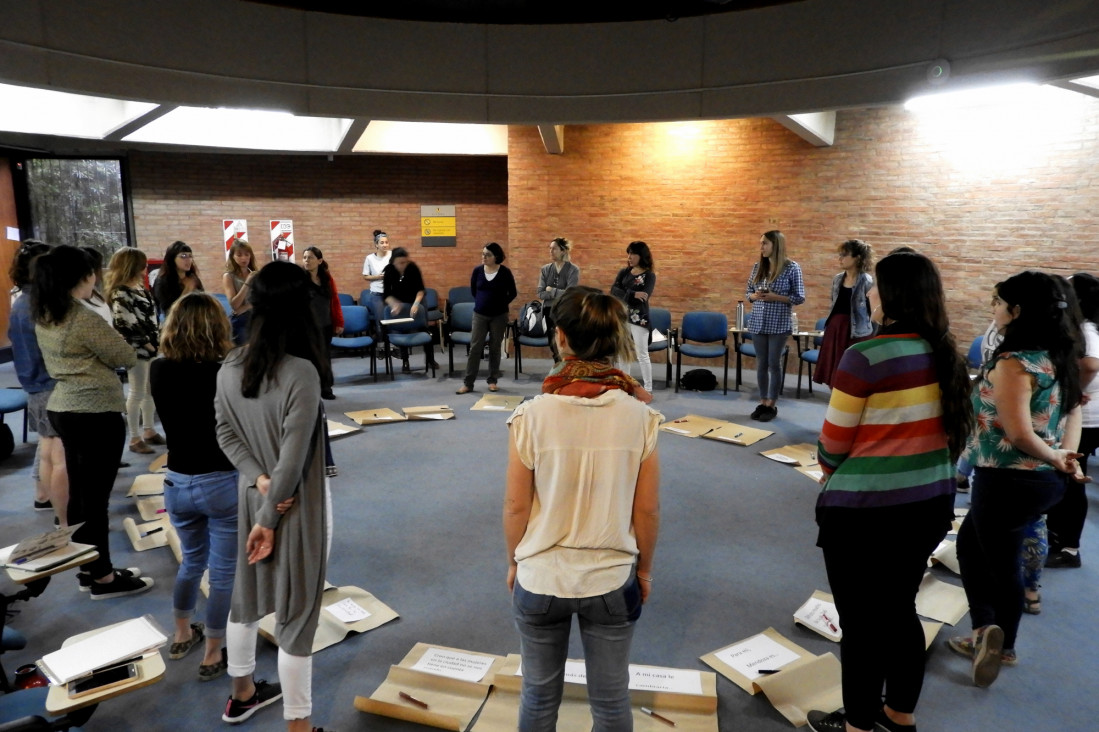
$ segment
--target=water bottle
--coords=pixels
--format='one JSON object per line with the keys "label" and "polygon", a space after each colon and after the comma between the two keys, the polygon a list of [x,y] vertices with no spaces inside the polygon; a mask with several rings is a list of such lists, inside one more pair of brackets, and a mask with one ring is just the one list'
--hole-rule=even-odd
{"label": "water bottle", "polygon": [[791,333],[796,334],[799,332],[798,323],[798,317],[796,312],[791,311],[790,321]]}
{"label": "water bottle", "polygon": [[743,330],[745,325],[745,319],[744,304],[743,300],[738,300],[737,304],[735,320],[735,326],[737,330]]}

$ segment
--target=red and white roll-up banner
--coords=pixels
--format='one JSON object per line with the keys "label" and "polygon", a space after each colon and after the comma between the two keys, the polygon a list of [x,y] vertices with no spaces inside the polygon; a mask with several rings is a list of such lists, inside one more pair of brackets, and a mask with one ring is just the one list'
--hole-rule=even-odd
{"label": "red and white roll-up banner", "polygon": [[234,241],[238,239],[243,239],[247,242],[247,220],[243,219],[223,219],[223,238],[225,245],[226,258],[228,256],[229,250]]}
{"label": "red and white roll-up banner", "polygon": [[270,220],[271,255],[273,261],[295,261],[293,224],[293,220]]}

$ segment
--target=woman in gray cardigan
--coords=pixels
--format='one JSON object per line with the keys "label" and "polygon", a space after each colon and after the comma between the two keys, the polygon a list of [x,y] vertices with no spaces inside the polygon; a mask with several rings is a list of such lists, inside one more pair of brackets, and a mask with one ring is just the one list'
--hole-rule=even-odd
{"label": "woman in gray cardigan", "polygon": [[[309,277],[302,269],[290,263],[274,262],[263,267],[253,280],[251,298],[253,313],[249,343],[229,356],[218,375],[216,411],[218,444],[240,473],[238,560],[227,639],[229,674],[233,679],[233,692],[222,720],[238,724],[285,693],[283,708],[290,732],[309,731],[311,708],[311,648],[319,618],[329,543],[330,502],[325,483],[324,438],[318,371],[323,345],[308,306]],[[279,649],[279,672],[282,686],[252,680],[258,620],[273,611],[276,618],[275,636]]]}
{"label": "woman in gray cardigan", "polygon": [[552,315],[552,303],[567,289],[579,284],[580,268],[570,261],[571,241],[562,237],[557,237],[549,243],[551,262],[541,267],[537,295],[538,299],[542,301],[546,319],[548,339],[555,363],[561,360],[556,345],[554,336],[555,324]]}

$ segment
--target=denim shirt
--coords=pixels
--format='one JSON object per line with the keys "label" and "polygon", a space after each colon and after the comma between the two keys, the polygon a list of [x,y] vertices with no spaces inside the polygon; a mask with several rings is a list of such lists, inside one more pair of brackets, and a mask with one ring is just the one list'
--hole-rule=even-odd
{"label": "denim shirt", "polygon": [[53,388],[55,383],[47,371],[38,343],[30,307],[30,294],[25,290],[17,296],[12,306],[9,324],[9,336],[12,346],[14,364],[17,377],[25,392],[31,394],[47,391]]}
{"label": "denim shirt", "polygon": [[[870,319],[870,310],[867,299],[867,294],[873,283],[873,277],[866,273],[860,273],[852,289],[851,296],[850,319],[850,335],[854,338],[866,337],[873,333],[873,324]],[[831,304],[835,303],[840,291],[846,273],[841,272],[834,277],[831,289]]]}

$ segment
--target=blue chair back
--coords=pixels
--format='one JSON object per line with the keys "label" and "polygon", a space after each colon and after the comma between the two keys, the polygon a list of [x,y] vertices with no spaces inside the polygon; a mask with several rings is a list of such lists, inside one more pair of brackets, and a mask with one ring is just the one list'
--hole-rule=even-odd
{"label": "blue chair back", "polygon": [[339,302],[342,307],[351,306],[355,305],[355,301],[352,295],[348,293],[337,293],[337,295]]}
{"label": "blue chair back", "polygon": [[449,289],[447,301],[448,303],[448,308],[453,308],[454,305],[464,302],[474,302],[474,297],[470,287],[467,286],[463,287],[453,287]]}
{"label": "blue chair back", "polygon": [[975,370],[979,370],[982,365],[982,349],[984,337],[983,334],[973,340],[967,354],[967,363],[968,367]]}
{"label": "blue chair back", "polygon": [[727,340],[728,335],[728,324],[727,317],[722,313],[707,311],[692,311],[684,315],[680,332],[681,339],[702,343],[708,343]]}
{"label": "blue chair back", "polygon": [[474,303],[466,302],[456,304],[452,311],[450,321],[449,320],[451,332],[471,332],[472,328],[474,309]]}
{"label": "blue chair back", "polygon": [[425,288],[425,292],[422,304],[430,311],[434,310],[437,311],[439,307],[439,301],[437,291],[433,288]]}
{"label": "blue chair back", "polygon": [[671,314],[669,310],[664,308],[650,307],[649,314],[650,324],[653,329],[661,332],[666,338],[662,340],[650,342],[648,346],[648,351],[653,352],[668,349],[670,340],[669,332],[671,328]]}
{"label": "blue chair back", "polygon": [[371,323],[370,311],[367,307],[355,305],[347,305],[342,308],[344,320],[344,335],[347,336],[369,332]]}
{"label": "blue chair back", "polygon": [[232,315],[232,309],[228,297],[223,293],[216,292],[210,293],[220,302],[223,308],[227,315]]}
{"label": "blue chair back", "polygon": [[[819,331],[823,331],[827,322],[827,317],[817,319],[814,330]],[[823,342],[823,335],[814,337],[813,342],[815,347],[819,349]]]}

